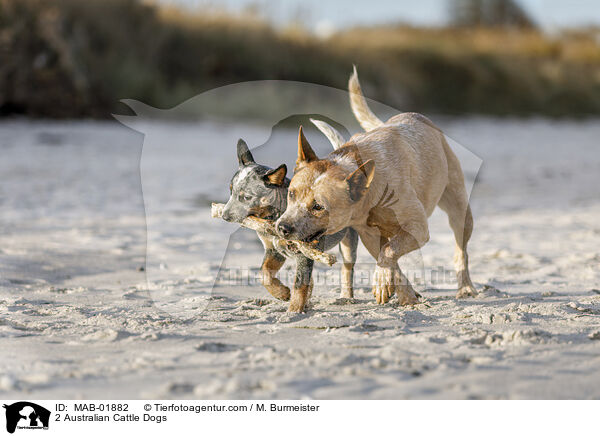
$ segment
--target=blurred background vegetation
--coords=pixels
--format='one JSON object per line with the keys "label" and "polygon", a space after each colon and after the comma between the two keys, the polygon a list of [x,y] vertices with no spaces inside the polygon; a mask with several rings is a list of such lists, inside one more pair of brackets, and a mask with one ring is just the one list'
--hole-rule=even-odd
{"label": "blurred background vegetation", "polygon": [[449,24],[443,27],[418,28],[400,24],[345,28],[327,35],[318,34],[297,23],[275,28],[257,9],[249,8],[235,14],[215,9],[199,11],[172,4],[159,4],[128,0],[0,0],[0,114],[63,118],[72,117],[108,117],[113,112],[124,112],[118,101],[123,98],[135,99],[160,108],[168,108],[211,88],[241,81],[273,79],[305,81],[344,89],[353,64],[358,66],[366,95],[401,110],[449,114],[534,115],[582,117],[600,115],[600,33],[598,28],[567,30],[552,34],[542,31],[517,3],[506,0],[455,0],[451,9]]}

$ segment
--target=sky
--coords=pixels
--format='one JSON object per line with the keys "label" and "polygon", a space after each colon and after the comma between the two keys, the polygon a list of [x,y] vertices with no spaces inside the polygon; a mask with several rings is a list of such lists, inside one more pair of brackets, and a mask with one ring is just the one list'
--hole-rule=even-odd
{"label": "sky", "polygon": [[[446,24],[448,16],[447,12],[451,4],[450,0],[378,0],[360,1],[338,0],[178,0],[158,0],[162,3],[176,3],[197,8],[205,8],[209,6],[223,7],[231,11],[239,11],[251,5],[258,5],[260,10],[276,25],[285,25],[299,17],[303,23],[316,30],[330,31],[358,25],[370,25],[402,22],[422,26],[438,26]],[[596,0],[516,0],[544,30],[551,31],[563,28],[593,25],[600,26],[600,1]]]}

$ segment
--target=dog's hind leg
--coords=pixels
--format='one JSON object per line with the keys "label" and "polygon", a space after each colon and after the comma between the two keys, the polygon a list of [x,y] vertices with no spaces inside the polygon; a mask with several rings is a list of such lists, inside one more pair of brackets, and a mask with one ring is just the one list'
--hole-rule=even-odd
{"label": "dog's hind leg", "polygon": [[[456,245],[455,250],[454,261],[457,277],[458,287],[457,298],[463,298],[478,295],[470,278],[468,263],[467,244],[471,236],[473,228],[473,219],[464,183],[464,179],[459,166],[457,171],[452,171],[453,167],[449,165],[449,183],[444,192],[438,204],[439,207],[447,213],[450,226],[454,233]],[[453,163],[449,158],[449,164]]]}
{"label": "dog's hind leg", "polygon": [[297,265],[295,281],[290,300],[288,312],[303,312],[306,304],[308,301],[312,293],[313,284],[312,277],[312,272],[314,264],[313,260],[299,254],[296,259]]}
{"label": "dog's hind leg", "polygon": [[267,248],[261,268],[261,281],[263,285],[271,295],[280,300],[287,301],[290,299],[290,289],[281,282],[276,276],[277,273],[285,262],[286,258],[272,248]]}
{"label": "dog's hind leg", "polygon": [[341,289],[340,298],[354,298],[353,289],[353,283],[354,267],[356,262],[358,239],[358,233],[353,228],[348,228],[345,236],[340,242],[339,248],[343,263],[341,269]]}

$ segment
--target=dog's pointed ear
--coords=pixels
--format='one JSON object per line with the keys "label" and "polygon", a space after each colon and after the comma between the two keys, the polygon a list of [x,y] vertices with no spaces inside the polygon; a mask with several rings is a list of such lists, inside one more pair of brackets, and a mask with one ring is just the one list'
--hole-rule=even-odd
{"label": "dog's pointed ear", "polygon": [[270,170],[263,176],[263,180],[268,184],[276,186],[281,186],[284,182],[286,175],[287,171],[287,167],[284,163],[278,167]]}
{"label": "dog's pointed ear", "polygon": [[243,139],[239,139],[237,145],[237,154],[240,167],[255,163],[254,159],[247,145]]}
{"label": "dog's pointed ear", "polygon": [[348,185],[350,198],[354,201],[360,200],[372,182],[374,176],[375,164],[373,160],[367,160],[358,168],[345,179]]}
{"label": "dog's pointed ear", "polygon": [[296,163],[296,169],[307,163],[319,160],[303,133],[302,125],[299,129],[298,140],[298,155]]}

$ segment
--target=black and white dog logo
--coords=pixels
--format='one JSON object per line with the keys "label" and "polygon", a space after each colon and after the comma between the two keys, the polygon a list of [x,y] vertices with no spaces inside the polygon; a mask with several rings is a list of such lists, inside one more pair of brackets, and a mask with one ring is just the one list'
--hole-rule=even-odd
{"label": "black and white dog logo", "polygon": [[10,434],[14,433],[16,429],[48,429],[50,416],[50,411],[43,407],[31,402],[22,401],[7,405],[2,405],[6,410],[6,429]]}

